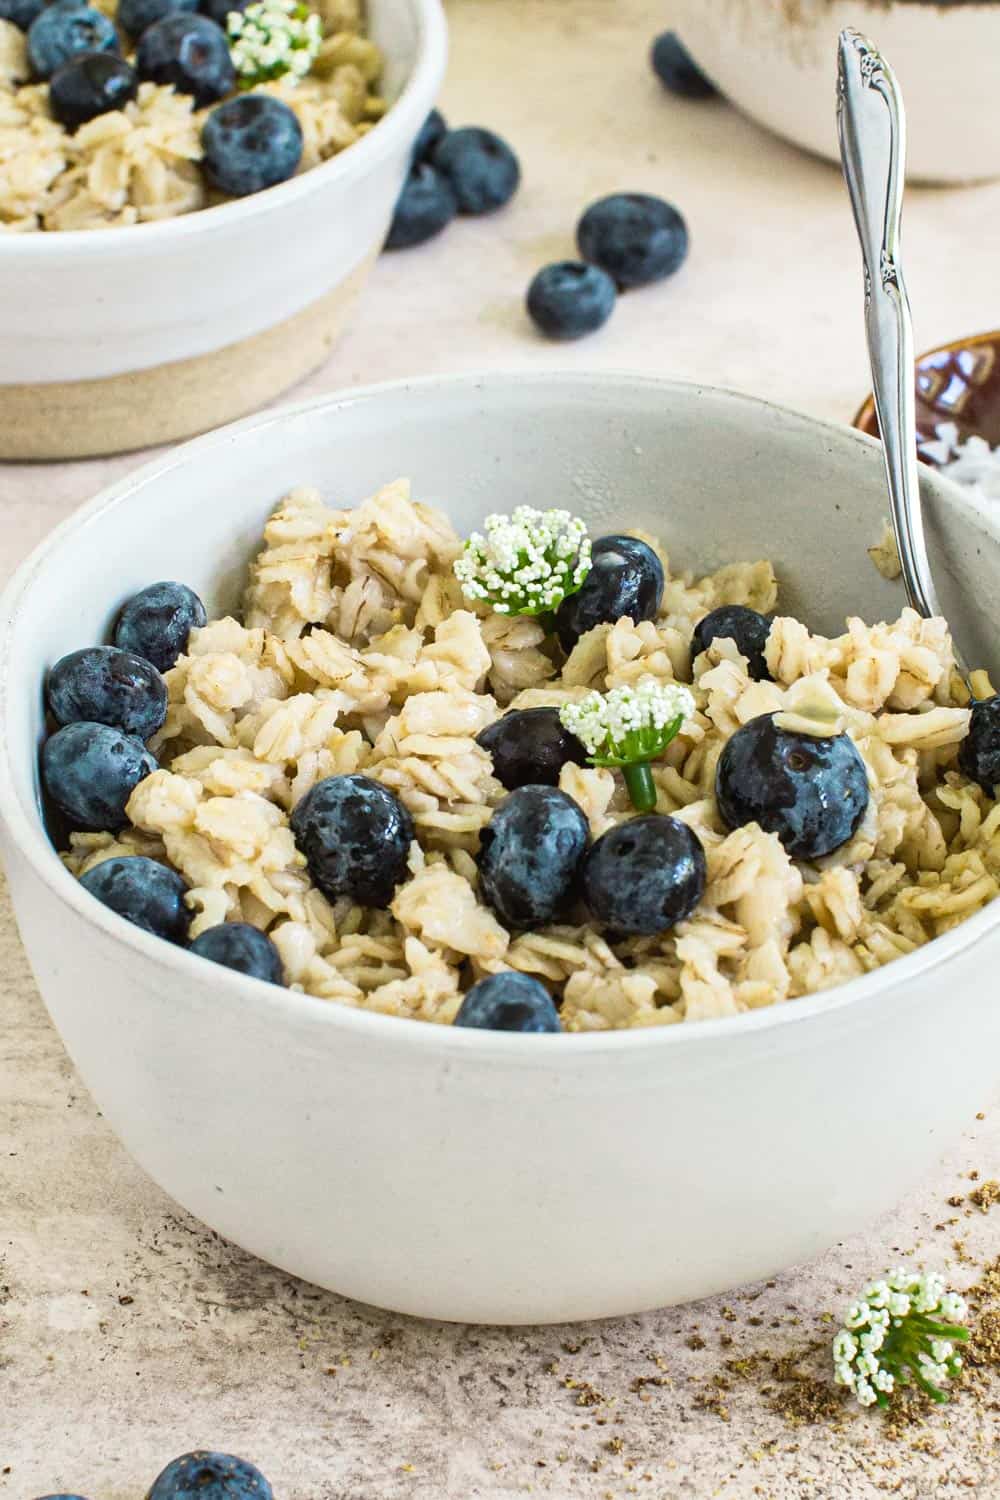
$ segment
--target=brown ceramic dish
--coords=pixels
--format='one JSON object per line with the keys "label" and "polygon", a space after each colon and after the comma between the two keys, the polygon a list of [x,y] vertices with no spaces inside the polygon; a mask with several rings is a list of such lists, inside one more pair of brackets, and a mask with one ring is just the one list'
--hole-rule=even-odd
{"label": "brown ceramic dish", "polygon": [[[916,410],[918,453],[923,461],[933,465],[934,461],[926,452],[926,445],[935,441],[937,426],[952,422],[958,429],[962,441],[973,435],[984,437],[993,448],[1000,444],[1000,330],[958,340],[924,353],[916,361]],[[873,400],[869,397],[855,416],[853,426],[872,436],[879,435]]]}

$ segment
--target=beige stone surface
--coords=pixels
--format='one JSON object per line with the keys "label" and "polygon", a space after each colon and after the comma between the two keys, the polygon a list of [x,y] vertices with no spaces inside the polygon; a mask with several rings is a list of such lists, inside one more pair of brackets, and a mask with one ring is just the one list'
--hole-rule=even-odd
{"label": "beige stone surface", "polygon": [[[967,1134],[937,1170],[881,1222],[813,1265],[700,1306],[577,1329],[497,1331],[423,1325],[349,1303],[287,1278],[215,1238],[175,1208],[129,1161],[86,1095],[43,1012],[5,903],[0,914],[0,1498],[18,1500],[68,1488],[98,1500],[137,1500],[164,1461],[199,1444],[239,1451],[261,1463],[281,1500],[462,1500],[472,1497],[765,1497],[770,1500],[1000,1496],[997,1372],[950,1406],[895,1434],[883,1420],[835,1403],[835,1420],[799,1420],[818,1390],[767,1359],[795,1355],[804,1376],[825,1382],[829,1316],[864,1278],[905,1255],[949,1271],[960,1287],[978,1276],[952,1249],[957,1236],[977,1261],[1000,1251],[1000,1206],[990,1216],[968,1206],[969,1172],[1000,1176],[1000,1111],[970,1097]],[[764,136],[723,105],[688,105],[664,96],[645,65],[650,35],[669,23],[669,9],[643,0],[452,0],[453,62],[444,102],[454,122],[486,122],[510,136],[523,160],[525,184],[514,206],[493,220],[460,223],[428,248],[381,260],[350,336],[305,392],[419,372],[508,367],[630,368],[737,387],[835,419],[848,419],[865,390],[859,267],[846,201],[836,171]],[[521,313],[524,284],[542,261],[571,253],[574,217],[592,196],[630,187],[673,197],[690,219],[693,243],[689,264],[670,284],[626,297],[601,335],[565,349],[534,338]],[[919,344],[1000,324],[993,241],[1000,226],[1000,185],[969,190],[912,192],[907,211],[907,253]],[[133,455],[112,461],[0,469],[0,570],[5,576],[41,535],[100,485],[142,461]],[[816,1108],[864,1107],[845,1094]]]}

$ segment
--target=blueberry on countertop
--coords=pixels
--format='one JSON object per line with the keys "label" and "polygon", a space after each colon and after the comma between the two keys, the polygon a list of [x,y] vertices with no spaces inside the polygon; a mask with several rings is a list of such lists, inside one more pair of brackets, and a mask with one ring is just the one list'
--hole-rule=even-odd
{"label": "blueberry on countertop", "polygon": [[200,8],[196,0],[118,0],[117,18],[121,27],[132,37],[138,37],[150,26],[168,15],[181,12],[193,12]]}
{"label": "blueberry on countertop", "polygon": [[290,821],[298,849],[305,855],[312,879],[331,902],[345,896],[360,906],[384,908],[390,904],[397,885],[406,877],[409,848],[415,833],[409,812],[390,789],[361,774],[331,776],[316,783],[294,808]]}
{"label": "blueberry on countertop", "polygon": [[201,932],[190,944],[190,951],[215,963],[244,974],[275,984],[283,984],[283,969],[279,953],[273,942],[264,932],[248,923],[236,922],[224,922]]}
{"label": "blueberry on countertop", "polygon": [[181,876],[163,864],[143,856],[118,856],[101,862],[82,876],[80,883],[90,894],[131,923],[152,934],[179,945],[186,941],[191,916],[184,899],[188,888]]}
{"label": "blueberry on countertop", "polygon": [[251,0],[202,0],[196,8],[219,26],[225,32],[227,28],[228,15],[233,12],[244,12]]}
{"label": "blueberry on countertop", "polygon": [[77,0],[53,0],[52,4],[45,5],[28,30],[28,58],[37,78],[46,79],[71,58],[82,53],[119,51],[118,36],[112,21],[102,14]]}
{"label": "blueberry on countertop", "polygon": [[647,544],[636,538],[624,535],[613,535],[600,538],[593,543],[591,568],[579,590],[562,601],[556,614],[556,630],[564,650],[569,652],[581,636],[600,623],[613,623],[626,616],[637,622],[654,619],[658,613],[665,584],[664,570],[658,556]]}
{"label": "blueberry on countertop", "polygon": [[411,167],[403,188],[397,200],[384,249],[393,250],[411,248],[423,243],[440,233],[455,216],[458,210],[457,201],[448,180],[428,162],[416,160]]}
{"label": "blueberry on countertop", "polygon": [[246,1460],[218,1452],[196,1451],[173,1460],[155,1480],[145,1500],[273,1500],[272,1488],[258,1469]]}
{"label": "blueberry on countertop", "polygon": [[455,195],[460,213],[478,215],[491,212],[505,205],[515,193],[520,179],[520,167],[516,156],[504,140],[489,130],[477,127],[467,127],[447,132],[438,142],[431,155],[432,165],[447,178]]}
{"label": "blueberry on countertop", "polygon": [[115,831],[127,823],[125,808],[135,786],[157,768],[157,762],[140,740],[130,737],[117,728],[94,722],[74,722],[60,729],[43,744],[41,754],[42,779],[47,793],[75,828],[88,831]]}
{"label": "blueberry on countertop", "polygon": [[447,132],[447,123],[441,112],[434,107],[427,116],[415,141],[413,149],[413,161],[419,162],[427,159]]}
{"label": "blueberry on countertop", "polygon": [[45,0],[0,0],[0,19],[8,21],[22,30],[26,32],[43,8]]}
{"label": "blueberry on countertop", "polygon": [[609,830],[594,843],[584,862],[582,876],[583,898],[596,920],[616,933],[650,935],[664,931],[689,917],[703,896],[706,882],[706,857],[699,839],[685,823],[664,814],[650,813],[630,819]]}
{"label": "blueberry on countertop", "polygon": [[514,791],[502,802],[481,834],[478,860],[481,896],[508,928],[546,926],[565,912],[575,896],[579,866],[589,840],[589,825],[579,805],[565,793],[544,785],[525,785]]}
{"label": "blueberry on countertop", "polygon": [[789,855],[806,860],[821,859],[846,843],[858,829],[869,804],[869,787],[865,763],[849,735],[817,737],[778,729],[771,714],[754,718],[735,732],[724,746],[716,772],[716,799],[722,819],[730,829],[754,822],[779,838]]}
{"label": "blueberry on countertop", "polygon": [[235,88],[236,76],[227,37],[221,28],[203,14],[173,11],[143,30],[137,46],[135,64],[140,78],[162,85],[171,85],[178,91],[192,96],[197,109],[209,105],[229,94]]}
{"label": "blueberry on countertop", "polygon": [[298,168],[303,148],[302,130],[294,111],[282,101],[268,94],[251,93],[225,101],[209,114],[201,130],[205,169],[216,187],[233,196],[245,196],[275,185],[292,177]]}
{"label": "blueberry on countertop", "polygon": [[557,1010],[549,992],[537,979],[519,972],[507,971],[482,979],[468,991],[455,1018],[454,1026],[526,1033],[559,1033],[562,1029]]}
{"label": "blueberry on countertop", "polygon": [[1000,783],[1000,694],[990,698],[977,701],[973,704],[969,733],[960,747],[958,761],[960,770],[991,796],[995,796],[995,790]]}
{"label": "blueberry on countertop", "polygon": [[568,762],[580,765],[587,765],[587,752],[579,740],[562,725],[558,709],[549,706],[529,709],[509,711],[477,735],[477,743],[492,755],[494,775],[510,791],[529,784],[557,786],[562,766]]}
{"label": "blueberry on countertop", "polygon": [[713,610],[700,621],[694,631],[691,650],[693,658],[703,653],[716,638],[723,637],[733,640],[741,654],[748,660],[750,678],[759,681],[773,680],[765,658],[765,650],[772,623],[771,619],[746,606],[726,605]]}
{"label": "blueberry on countertop", "polygon": [[614,281],[601,268],[576,261],[563,261],[544,266],[535,276],[529,286],[526,298],[527,311],[542,334],[554,340],[573,340],[594,332],[606,323],[614,310],[617,294]]}
{"label": "blueberry on countertop", "polygon": [[652,44],[651,61],[653,69],[665,88],[674,93],[690,99],[702,99],[714,96],[716,92],[715,86],[700,69],[675,31],[668,30],[657,36]]}
{"label": "blueberry on countertop", "polygon": [[145,658],[161,672],[167,672],[186,651],[191,630],[204,627],[207,621],[206,611],[200,598],[187,586],[173,581],[160,581],[147,586],[126,602],[119,614],[113,630],[114,645]]}
{"label": "blueberry on countertop", "polygon": [[138,90],[138,78],[132,66],[124,59],[114,53],[95,52],[80,54],[62,65],[50,78],[49,102],[52,113],[69,132],[103,113],[122,109],[126,103],[135,98]]}
{"label": "blueberry on countertop", "polygon": [[52,667],[45,685],[49,710],[61,726],[85,720],[118,728],[128,735],[146,741],[163,725],[167,709],[167,688],[163,678],[154,666],[144,658],[110,645],[83,648],[64,656]]}
{"label": "blueberry on countertop", "polygon": [[688,253],[688,231],[684,220],[675,207],[660,198],[640,193],[622,193],[608,196],[592,204],[582,216],[577,227],[577,242],[581,257],[605,270],[621,289],[643,286],[669,276],[681,266]]}

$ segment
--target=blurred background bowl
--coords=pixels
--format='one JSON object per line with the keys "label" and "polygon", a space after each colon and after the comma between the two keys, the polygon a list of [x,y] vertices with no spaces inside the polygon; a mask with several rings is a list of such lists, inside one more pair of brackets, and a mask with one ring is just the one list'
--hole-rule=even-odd
{"label": "blurred background bowl", "polygon": [[[916,408],[918,454],[924,462],[936,466],[940,459],[933,449],[939,446],[938,429],[949,424],[957,428],[957,441],[961,443],[973,436],[983,437],[993,448],[1000,444],[1000,330],[956,340],[921,354],[916,361]],[[854,427],[870,436],[879,437],[873,398],[869,396],[854,418]]]}

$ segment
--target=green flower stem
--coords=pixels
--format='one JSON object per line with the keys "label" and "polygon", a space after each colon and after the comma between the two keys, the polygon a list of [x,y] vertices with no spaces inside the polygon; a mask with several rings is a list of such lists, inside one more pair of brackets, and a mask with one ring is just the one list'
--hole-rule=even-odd
{"label": "green flower stem", "polygon": [[651,768],[648,761],[622,767],[623,775],[633,806],[641,813],[653,811],[657,804],[657,794]]}

